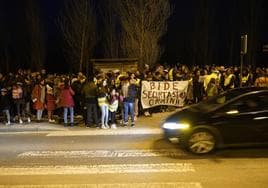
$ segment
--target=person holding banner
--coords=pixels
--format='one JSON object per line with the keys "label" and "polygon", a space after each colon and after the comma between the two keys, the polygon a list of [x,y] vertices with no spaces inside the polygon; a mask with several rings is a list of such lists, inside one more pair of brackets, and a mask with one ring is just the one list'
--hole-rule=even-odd
{"label": "person holding banner", "polygon": [[[150,108],[144,109],[142,106],[142,110],[145,117],[151,117],[152,116],[151,112],[152,113]],[[148,72],[148,74],[144,75],[144,78],[147,78],[143,80],[146,81],[152,81],[153,79],[151,72]]]}

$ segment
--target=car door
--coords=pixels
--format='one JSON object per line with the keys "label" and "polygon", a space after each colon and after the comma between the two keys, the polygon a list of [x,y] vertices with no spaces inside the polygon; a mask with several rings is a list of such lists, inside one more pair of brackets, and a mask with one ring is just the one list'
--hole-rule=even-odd
{"label": "car door", "polygon": [[[212,116],[213,120],[212,124],[217,127],[221,134],[225,144],[233,144],[254,143],[258,143],[262,141],[263,136],[262,129],[266,129],[265,128],[263,123],[267,120],[261,118],[264,116],[262,106],[259,105],[258,94],[252,94],[250,95],[244,96],[226,105],[220,109]],[[257,124],[257,122],[262,124],[262,126]]]}
{"label": "car door", "polygon": [[268,92],[264,92],[266,93],[258,94],[260,95],[256,96],[256,100],[258,103],[258,110],[255,111],[254,114],[255,112],[253,119],[255,125],[258,129],[259,130],[261,135],[260,136],[261,139],[260,142],[267,142],[268,144]]}

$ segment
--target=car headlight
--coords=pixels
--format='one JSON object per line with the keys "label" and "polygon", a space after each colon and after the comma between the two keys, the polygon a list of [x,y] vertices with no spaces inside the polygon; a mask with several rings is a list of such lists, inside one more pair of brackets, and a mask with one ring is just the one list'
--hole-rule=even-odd
{"label": "car headlight", "polygon": [[189,124],[185,123],[176,123],[172,122],[174,123],[168,122],[167,122],[163,124],[163,128],[168,129],[187,129],[191,126]]}

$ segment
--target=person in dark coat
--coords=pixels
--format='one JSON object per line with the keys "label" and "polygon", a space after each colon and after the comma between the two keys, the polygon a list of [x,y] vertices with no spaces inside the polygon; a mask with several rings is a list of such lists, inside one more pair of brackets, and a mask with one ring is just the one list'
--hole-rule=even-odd
{"label": "person in dark coat", "polygon": [[128,123],[128,116],[130,112],[131,120],[131,127],[133,127],[135,126],[134,113],[134,107],[135,99],[137,95],[137,89],[135,84],[130,84],[127,89],[127,93],[126,97],[125,97],[123,102],[124,104],[124,125],[125,127]]}
{"label": "person in dark coat", "polygon": [[32,99],[31,99],[32,97],[31,96],[33,87],[32,86],[33,83],[31,82],[31,78],[29,77],[25,79],[25,83],[23,88],[24,102],[24,106],[25,116],[27,116],[27,122],[30,123],[31,121],[32,114],[31,111],[31,105]]}
{"label": "person in dark coat", "polygon": [[73,90],[75,93],[75,95],[73,97],[75,105],[74,110],[76,114],[76,115],[80,115],[84,112],[81,111],[83,111],[81,105],[82,98],[81,93],[82,84],[80,80],[76,78],[72,79],[72,81],[71,86]]}
{"label": "person in dark coat", "polygon": [[203,84],[204,83],[200,82],[200,70],[196,70],[193,76],[193,102],[196,103],[200,102],[202,99],[202,90]]}
{"label": "person in dark coat", "polygon": [[8,95],[8,90],[6,88],[2,88],[1,90],[0,101],[0,108],[1,112],[5,114],[6,116],[6,125],[11,125],[10,118],[10,112],[11,102],[11,98],[9,94]]}
{"label": "person in dark coat", "polygon": [[94,127],[98,125],[98,117],[97,94],[97,86],[93,81],[93,79],[89,78],[82,86],[81,95],[82,93],[83,102],[83,106],[84,106],[86,110],[86,114],[85,123],[87,127]]}

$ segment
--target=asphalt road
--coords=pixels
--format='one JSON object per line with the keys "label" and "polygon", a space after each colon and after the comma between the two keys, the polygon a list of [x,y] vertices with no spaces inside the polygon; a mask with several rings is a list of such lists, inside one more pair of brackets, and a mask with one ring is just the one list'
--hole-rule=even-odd
{"label": "asphalt road", "polygon": [[225,149],[206,156],[196,156],[181,150],[177,145],[163,140],[161,134],[150,134],[94,135],[63,134],[51,134],[48,132],[30,133],[19,134],[9,133],[0,135],[0,188],[5,187],[73,187],[111,188],[109,187],[132,188],[150,187],[158,188],[162,187],[203,188],[227,188],[250,188],[255,187],[260,188],[264,188],[268,187],[268,148],[247,148]]}

